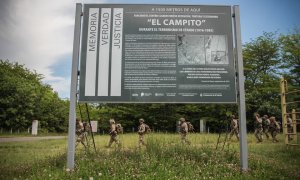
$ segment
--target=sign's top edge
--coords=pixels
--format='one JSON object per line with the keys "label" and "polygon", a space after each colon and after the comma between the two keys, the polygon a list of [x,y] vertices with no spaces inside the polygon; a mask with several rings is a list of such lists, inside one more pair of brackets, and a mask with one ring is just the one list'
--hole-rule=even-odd
{"label": "sign's top edge", "polygon": [[240,6],[238,5],[217,5],[201,4],[125,4],[109,3],[87,3],[82,5],[88,5],[86,6],[99,5],[119,5],[124,6],[122,5],[129,6],[136,5],[141,6],[145,5],[154,6],[205,6],[222,7],[227,7]]}

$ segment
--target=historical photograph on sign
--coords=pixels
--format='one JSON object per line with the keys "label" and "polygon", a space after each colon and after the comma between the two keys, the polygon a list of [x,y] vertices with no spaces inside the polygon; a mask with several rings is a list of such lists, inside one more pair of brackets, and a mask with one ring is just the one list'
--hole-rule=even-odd
{"label": "historical photograph on sign", "polygon": [[180,34],[178,35],[177,36],[177,42],[178,60],[178,64],[181,65],[198,65],[205,64],[205,48],[204,50],[205,39],[203,35],[192,35]]}
{"label": "historical photograph on sign", "polygon": [[211,35],[209,36],[205,36],[205,42],[206,60],[206,64],[215,64],[228,65],[229,63],[227,53],[227,39],[225,35]]}

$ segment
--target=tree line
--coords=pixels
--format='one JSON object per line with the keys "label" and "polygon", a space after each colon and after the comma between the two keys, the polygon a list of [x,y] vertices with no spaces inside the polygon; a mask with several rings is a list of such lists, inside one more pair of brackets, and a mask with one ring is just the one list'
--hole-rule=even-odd
{"label": "tree line", "polygon": [[[246,104],[247,126],[250,131],[253,129],[253,114],[257,112],[261,114],[267,114],[281,120],[280,92],[279,83],[280,77],[284,77],[288,81],[289,89],[300,89],[300,30],[296,27],[287,34],[279,34],[271,32],[265,32],[260,36],[243,45],[243,52],[246,98]],[[4,129],[16,129],[25,130],[31,126],[32,120],[36,119],[39,120],[41,128],[45,131],[50,132],[67,132],[68,118],[69,101],[60,99],[57,93],[52,90],[51,86],[42,82],[43,76],[26,68],[18,63],[12,63],[7,60],[0,60],[0,127]],[[138,125],[138,118],[144,118],[147,124],[156,131],[176,131],[176,123],[180,117],[184,117],[194,125],[196,129],[199,129],[199,119],[205,119],[212,132],[216,132],[226,125],[231,114],[237,114],[237,105],[213,104],[97,104],[88,104],[91,120],[97,120],[101,131],[107,131],[109,125],[108,120],[113,117],[124,126],[124,130],[128,132],[135,130]],[[81,104],[77,109],[77,116],[86,121],[87,117],[85,105]],[[299,100],[300,95],[290,95],[288,99]],[[288,106],[288,109],[297,108],[296,104]]]}
{"label": "tree line", "polygon": [[40,124],[44,131],[55,132],[63,132],[67,131],[68,107],[69,102],[61,100],[56,92],[54,92],[50,85],[42,83],[43,76],[24,67],[24,66],[17,63],[12,63],[7,60],[0,60],[0,128],[7,130],[18,130],[23,131],[29,129],[34,119],[39,120]]}

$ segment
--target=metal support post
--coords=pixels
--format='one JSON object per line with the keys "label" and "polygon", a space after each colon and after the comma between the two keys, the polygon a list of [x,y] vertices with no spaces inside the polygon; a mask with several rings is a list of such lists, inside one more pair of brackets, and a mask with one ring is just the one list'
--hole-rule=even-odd
{"label": "metal support post", "polygon": [[286,86],[285,81],[283,77],[280,80],[280,86],[281,98],[281,102],[282,118],[282,123],[283,133],[285,141],[284,141],[287,146],[288,143],[287,126],[287,119],[286,102],[286,91],[285,91],[286,89],[285,84]]}
{"label": "metal support post", "polygon": [[237,66],[238,78],[237,76],[238,84],[238,90],[239,94],[238,95],[239,114],[240,140],[240,150],[241,170],[243,171],[247,171],[248,169],[248,154],[247,139],[246,118],[245,97],[244,81],[245,79],[243,69],[243,65],[242,48],[241,41],[240,20],[240,13],[239,6],[233,6],[234,20],[235,40],[236,58]]}
{"label": "metal support post", "polygon": [[77,85],[79,57],[80,42],[81,24],[82,3],[77,3],[76,6],[75,21],[74,36],[73,47],[72,62],[71,83],[70,98],[69,119],[68,141],[67,163],[67,169],[72,170],[74,169],[75,149],[75,140],[76,112],[77,90]]}
{"label": "metal support post", "polygon": [[89,112],[87,103],[85,103],[87,115],[90,128],[88,129],[90,129],[90,133],[92,137],[94,149],[95,151],[96,154],[97,152],[95,144],[94,137],[92,130],[91,122]]}

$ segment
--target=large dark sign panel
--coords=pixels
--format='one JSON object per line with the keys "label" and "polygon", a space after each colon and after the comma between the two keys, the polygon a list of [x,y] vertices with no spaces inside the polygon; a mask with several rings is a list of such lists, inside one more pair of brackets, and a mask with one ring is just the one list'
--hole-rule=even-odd
{"label": "large dark sign panel", "polygon": [[98,4],[89,4],[84,6],[84,14],[81,55],[79,100],[90,102],[163,102],[186,103],[236,103],[235,70],[234,66],[231,6],[197,6],[161,5],[120,5]]}

